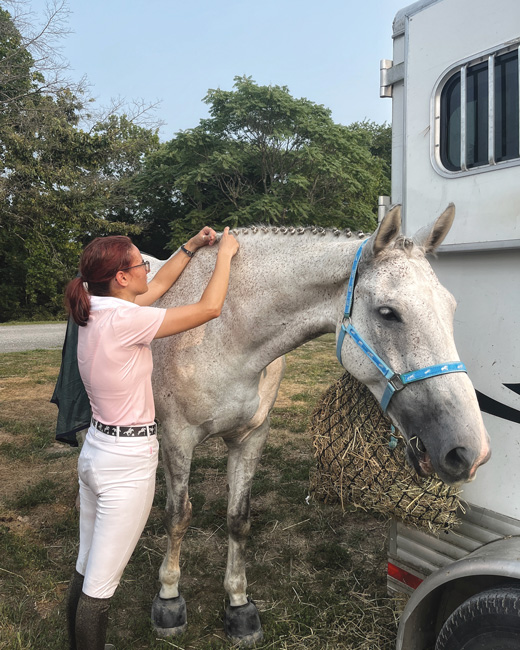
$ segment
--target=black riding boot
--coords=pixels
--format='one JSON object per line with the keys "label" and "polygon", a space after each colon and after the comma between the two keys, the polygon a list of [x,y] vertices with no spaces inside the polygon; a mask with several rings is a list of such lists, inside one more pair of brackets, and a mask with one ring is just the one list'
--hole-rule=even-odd
{"label": "black riding boot", "polygon": [[67,625],[69,641],[69,650],[77,650],[75,633],[76,615],[78,604],[82,591],[84,576],[75,571],[69,584],[66,601],[66,607]]}
{"label": "black riding boot", "polygon": [[77,650],[105,650],[105,643],[108,621],[108,614],[111,598],[102,599],[90,597],[82,592],[77,608],[75,633],[76,631],[76,646]]}

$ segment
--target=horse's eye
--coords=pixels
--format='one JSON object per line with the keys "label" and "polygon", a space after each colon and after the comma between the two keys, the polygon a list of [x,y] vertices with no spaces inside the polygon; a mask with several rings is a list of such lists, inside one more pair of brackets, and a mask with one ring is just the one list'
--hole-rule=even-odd
{"label": "horse's eye", "polygon": [[401,322],[401,320],[394,310],[387,306],[384,306],[379,308],[379,313],[385,321]]}

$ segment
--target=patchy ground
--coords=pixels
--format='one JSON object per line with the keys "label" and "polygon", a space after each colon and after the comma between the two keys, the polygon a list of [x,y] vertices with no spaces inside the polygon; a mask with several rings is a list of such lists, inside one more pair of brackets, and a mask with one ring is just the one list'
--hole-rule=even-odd
{"label": "patchy ground", "polygon": [[[342,373],[335,360],[333,338],[325,337],[309,343],[289,355],[287,373],[273,413],[271,435],[253,486],[251,539],[248,551],[249,591],[260,610],[266,639],[259,648],[331,648],[359,650],[389,650],[395,646],[395,603],[386,596],[386,524],[361,512],[344,513],[338,508],[307,501],[310,470],[313,466],[312,446],[306,431],[310,412],[323,390]],[[60,361],[60,351],[39,351],[0,355],[0,594],[0,649],[49,650],[67,648],[62,601],[77,553],[76,466],[78,451],[52,441],[57,407],[49,403]],[[151,602],[158,587],[157,572],[167,543],[161,521],[166,496],[161,470],[151,517],[113,601],[108,639],[120,650],[154,648],[229,648],[222,632],[222,615],[225,605],[223,582],[227,549],[226,516],[226,461],[223,443],[211,439],[198,450],[193,464],[190,495],[195,513],[183,546],[181,587],[188,606],[189,628],[184,637],[168,640],[155,638],[149,623]]]}

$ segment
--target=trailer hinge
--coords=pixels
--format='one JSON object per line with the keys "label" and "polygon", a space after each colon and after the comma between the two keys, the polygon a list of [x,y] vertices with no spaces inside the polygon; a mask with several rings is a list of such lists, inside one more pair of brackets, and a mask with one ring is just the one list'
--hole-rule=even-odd
{"label": "trailer hinge", "polygon": [[393,84],[404,79],[404,62],[394,65],[392,60],[387,60],[385,59],[380,61],[380,97],[392,97],[392,92]]}
{"label": "trailer hinge", "polygon": [[385,216],[389,209],[391,204],[391,196],[381,195],[378,198],[378,223],[380,223]]}

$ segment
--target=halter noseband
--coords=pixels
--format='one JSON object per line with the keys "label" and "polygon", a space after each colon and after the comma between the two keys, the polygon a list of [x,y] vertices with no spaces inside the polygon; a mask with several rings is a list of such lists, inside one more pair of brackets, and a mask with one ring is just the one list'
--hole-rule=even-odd
{"label": "halter noseband", "polygon": [[[467,372],[465,365],[460,361],[430,366],[414,371],[401,374],[396,374],[366,342],[352,324],[351,317],[354,289],[358,266],[363,247],[367,243],[368,239],[361,244],[356,253],[348,285],[345,309],[342,323],[337,342],[336,354],[341,366],[342,362],[341,352],[345,334],[348,333],[359,347],[374,364],[387,380],[387,385],[381,400],[382,412],[386,412],[389,403],[394,393],[402,390],[408,384],[435,376],[457,372]],[[347,327],[344,325],[348,321]]]}

